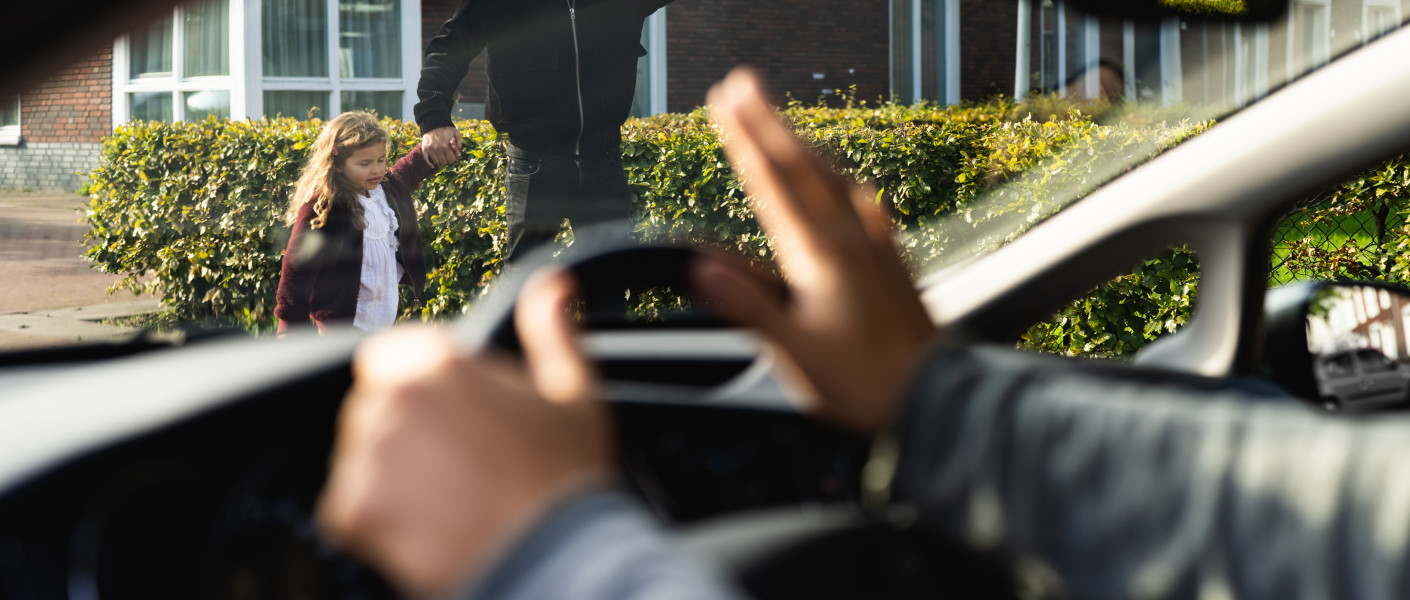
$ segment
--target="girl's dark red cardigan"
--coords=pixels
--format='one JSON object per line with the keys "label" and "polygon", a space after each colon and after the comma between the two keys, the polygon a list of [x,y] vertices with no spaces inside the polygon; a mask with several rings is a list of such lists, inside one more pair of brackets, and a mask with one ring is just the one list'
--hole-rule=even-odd
{"label": "girl's dark red cardigan", "polygon": [[[307,324],[310,318],[321,323],[340,320],[351,321],[355,316],[360,285],[363,254],[363,231],[352,226],[350,212],[346,210],[331,210],[324,226],[316,230],[310,228],[315,198],[303,204],[299,209],[283,259],[275,315],[281,320],[293,325]],[[426,274],[426,263],[414,205],[409,193],[436,170],[426,161],[419,144],[392,166],[381,185],[389,204],[398,216],[399,255],[405,273],[401,283],[410,285],[416,301],[420,301]]]}

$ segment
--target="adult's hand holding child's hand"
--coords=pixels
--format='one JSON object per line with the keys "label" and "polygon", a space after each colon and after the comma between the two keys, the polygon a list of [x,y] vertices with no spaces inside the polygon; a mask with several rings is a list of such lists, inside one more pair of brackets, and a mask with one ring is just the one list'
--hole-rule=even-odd
{"label": "adult's hand holding child's hand", "polygon": [[817,402],[804,408],[863,432],[876,432],[892,423],[901,388],[935,330],[895,249],[889,221],[874,201],[875,193],[843,177],[803,147],[768,105],[760,78],[750,70],[737,69],[709,92],[710,115],[721,128],[725,153],[750,194],[757,219],[771,238],[791,295],[786,299],[774,292],[778,284],[734,261],[708,260],[696,267],[694,284],[735,319],[760,331],[779,351]]}
{"label": "adult's hand holding child's hand", "polygon": [[421,142],[423,153],[433,166],[438,168],[459,161],[461,149],[461,139],[460,132],[454,127],[448,126],[438,128],[424,134]]}
{"label": "adult's hand holding child's hand", "polygon": [[596,398],[596,374],[580,351],[568,309],[576,291],[573,281],[561,272],[532,282],[519,302],[516,322],[525,350],[525,366],[507,357],[489,354],[465,356],[446,334],[430,329],[395,329],[368,342],[354,360],[354,385],[342,411],[330,476],[320,501],[319,518],[324,532],[378,568],[405,591],[417,595],[443,595],[481,568],[533,524],[557,499],[607,474],[614,463],[608,414]]}

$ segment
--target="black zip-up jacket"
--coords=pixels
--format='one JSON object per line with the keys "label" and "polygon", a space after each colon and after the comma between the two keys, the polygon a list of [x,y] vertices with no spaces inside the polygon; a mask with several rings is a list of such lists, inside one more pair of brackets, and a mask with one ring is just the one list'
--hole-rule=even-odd
{"label": "black zip-up jacket", "polygon": [[420,76],[415,118],[423,133],[452,124],[451,115],[456,90],[466,74],[469,62],[485,50],[489,83],[487,119],[516,146],[529,151],[568,155],[615,149],[620,143],[620,127],[629,115],[634,95],[637,61],[646,51],[639,42],[645,18],[671,0],[462,0],[456,12],[427,47]]}

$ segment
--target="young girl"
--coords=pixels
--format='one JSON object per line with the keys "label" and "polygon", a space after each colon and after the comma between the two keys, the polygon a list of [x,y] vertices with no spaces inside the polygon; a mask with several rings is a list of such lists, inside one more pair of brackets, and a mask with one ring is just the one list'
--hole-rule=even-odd
{"label": "young girl", "polygon": [[408,283],[419,304],[426,269],[411,191],[436,170],[418,146],[387,169],[388,135],[370,114],[350,111],[329,121],[317,139],[299,181],[287,215],[293,229],[284,255],[275,311],[280,334],[311,321],[322,331],[330,322],[347,321],[366,331],[390,327],[398,315],[398,283]]}

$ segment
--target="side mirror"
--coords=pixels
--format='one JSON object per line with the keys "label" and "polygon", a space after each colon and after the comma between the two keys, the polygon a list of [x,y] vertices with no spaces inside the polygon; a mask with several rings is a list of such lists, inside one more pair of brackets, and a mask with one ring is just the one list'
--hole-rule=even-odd
{"label": "side mirror", "polygon": [[1268,333],[1264,351],[1264,371],[1268,377],[1291,392],[1329,410],[1405,407],[1410,399],[1410,380],[1403,376],[1404,366],[1400,361],[1410,361],[1410,289],[1382,283],[1341,283],[1323,282],[1301,284],[1270,290],[1266,304]]}

